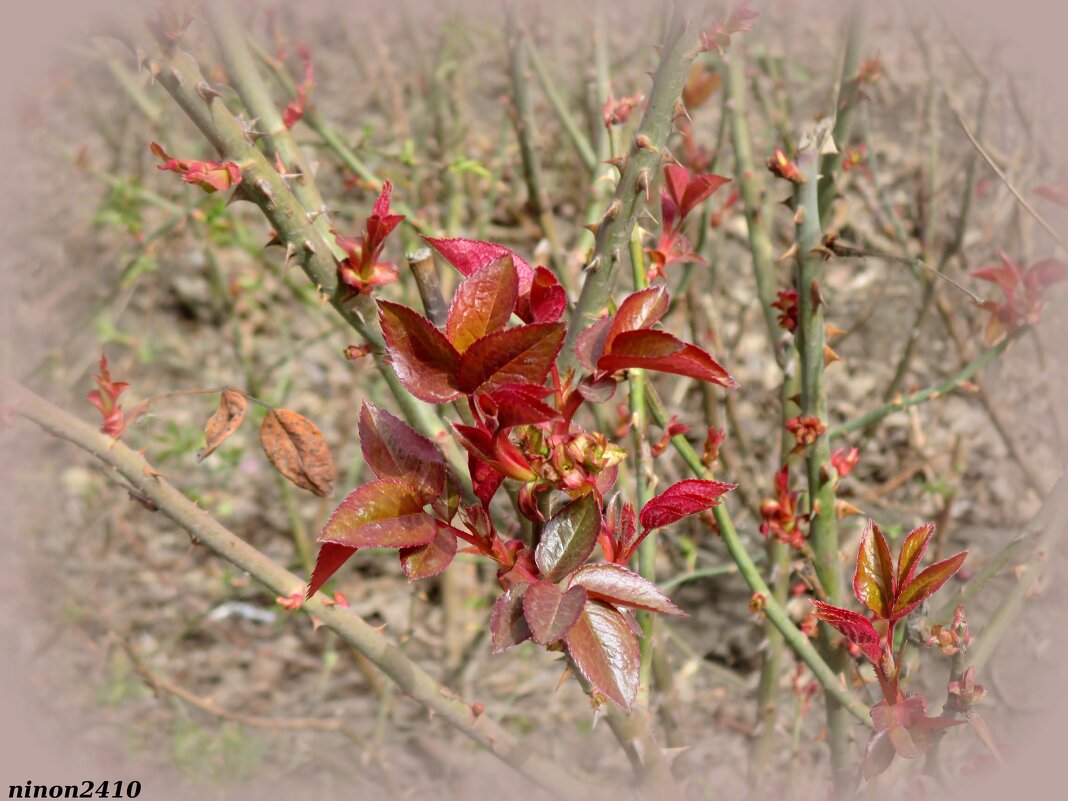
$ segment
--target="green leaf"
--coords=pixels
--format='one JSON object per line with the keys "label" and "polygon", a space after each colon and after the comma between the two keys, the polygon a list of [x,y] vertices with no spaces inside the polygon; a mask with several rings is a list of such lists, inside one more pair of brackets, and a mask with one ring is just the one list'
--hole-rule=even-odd
{"label": "green leaf", "polygon": [[562,507],[544,526],[541,538],[535,553],[535,562],[546,580],[556,583],[584,564],[595,547],[601,526],[601,515],[596,499],[590,494],[586,494]]}

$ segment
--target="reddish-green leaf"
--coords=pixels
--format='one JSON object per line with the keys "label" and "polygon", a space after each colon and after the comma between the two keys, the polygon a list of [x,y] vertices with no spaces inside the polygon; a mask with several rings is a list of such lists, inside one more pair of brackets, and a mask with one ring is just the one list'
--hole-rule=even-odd
{"label": "reddish-green leaf", "polygon": [[491,614],[490,627],[493,654],[498,654],[510,647],[531,638],[531,632],[524,615],[523,596],[529,585],[521,584],[510,588],[495,601]]}
{"label": "reddish-green leaf", "polygon": [[378,300],[382,330],[391,362],[402,385],[417,398],[432,403],[446,403],[461,397],[455,380],[461,357],[446,337],[423,316],[403,305]]}
{"label": "reddish-green leaf", "polygon": [[894,604],[892,612],[893,619],[896,620],[906,616],[921,603],[936,592],[940,587],[960,569],[967,555],[967,550],[932,565],[927,568],[914,577],[908,584],[899,591]]}
{"label": "reddish-green leaf", "polygon": [[524,383],[539,384],[543,383],[563,342],[565,327],[562,323],[537,323],[512,328],[490,334],[474,343],[463,353],[459,363],[459,389],[471,395],[476,391],[489,392],[504,385]]}
{"label": "reddish-green leaf", "polygon": [[235,390],[225,390],[221,394],[219,407],[208,420],[205,426],[205,447],[199,450],[196,457],[198,462],[202,461],[209,455],[227,438],[237,430],[244,418],[248,405],[247,398],[241,393]]}
{"label": "reddish-green leaf", "polygon": [[857,558],[853,586],[857,599],[879,617],[883,619],[889,619],[894,602],[897,585],[893,562],[888,545],[880,529],[870,518],[863,533]]}
{"label": "reddish-green leaf", "polygon": [[613,324],[613,316],[598,319],[594,322],[579,335],[576,344],[576,355],[582,365],[591,372],[595,371],[605,349],[605,344]]}
{"label": "reddish-green leaf", "polygon": [[523,608],[525,617],[535,642],[542,645],[549,645],[565,637],[572,627],[578,620],[587,601],[587,591],[582,587],[576,586],[563,593],[555,584],[547,582],[539,582],[529,585],[523,597]]}
{"label": "reddish-green leaf", "polygon": [[610,351],[601,356],[597,363],[598,369],[607,372],[615,372],[630,368],[638,368],[685,376],[735,389],[739,385],[721,365],[706,352],[697,346],[684,342],[664,331],[644,329],[621,333],[612,340]]}
{"label": "reddish-green leaf", "polygon": [[409,582],[427,578],[437,575],[444,571],[452,561],[457,551],[457,539],[452,527],[439,524],[435,538],[425,545],[400,549],[400,561]]}
{"label": "reddish-green leaf", "polygon": [[332,512],[319,537],[319,542],[333,542],[352,547],[402,548],[425,545],[436,537],[438,525],[434,518],[422,511],[425,499],[421,491],[405,482],[394,479],[379,479],[354,489]]}
{"label": "reddish-green leaf", "polygon": [[584,566],[574,573],[569,581],[569,586],[583,586],[592,598],[606,601],[615,605],[640,609],[671,615],[685,616],[685,612],[678,608],[658,587],[639,575],[618,564],[608,563],[597,563]]}
{"label": "reddish-green leaf", "polygon": [[261,444],[268,459],[281,474],[298,486],[324,497],[331,494],[336,475],[334,464],[327,445],[319,429],[309,420],[291,410],[283,409],[273,409],[268,411],[261,426],[260,435]]}
{"label": "reddish-green leaf", "polygon": [[451,304],[445,332],[457,350],[462,353],[477,340],[506,326],[515,306],[518,290],[517,276],[513,258],[509,254],[492,261],[464,280],[458,288]]}
{"label": "reddish-green leaf", "polygon": [[556,583],[584,564],[594,549],[601,526],[601,516],[596,499],[589,493],[563,506],[544,526],[541,538],[535,553],[535,561],[545,580]]}
{"label": "reddish-green leaf", "polygon": [[640,658],[637,640],[623,614],[611,606],[598,601],[588,601],[579,619],[569,631],[565,641],[569,655],[581,673],[599,692],[625,710],[629,709],[637,694],[639,679]]}
{"label": "reddish-green leaf", "polygon": [[424,492],[429,501],[440,495],[445,482],[446,466],[444,459],[436,445],[397,417],[371,403],[364,402],[361,407],[359,422],[359,433],[362,452],[366,463],[379,478],[395,478],[410,484]]}
{"label": "reddish-green leaf", "polygon": [[323,542],[320,547],[315,566],[306,593],[306,598],[309,598],[317,592],[346,561],[356,552],[357,548],[330,542]]}
{"label": "reddish-green leaf", "polygon": [[495,418],[499,427],[508,428],[520,425],[548,422],[560,418],[560,412],[543,402],[543,398],[552,391],[547,387],[530,384],[509,384],[499,388],[489,395],[480,396],[480,408],[487,417]]}
{"label": "reddish-green leaf", "polygon": [[669,307],[669,298],[665,286],[657,286],[633,293],[622,302],[613,318],[612,324],[604,345],[606,351],[611,352],[613,339],[622,333],[650,328],[665,315]]}
{"label": "reddish-green leaf", "polygon": [[817,600],[812,600],[816,616],[836,629],[848,640],[859,646],[864,654],[876,665],[880,664],[881,649],[880,642],[880,636],[868,618],[856,612],[827,604]]}
{"label": "reddish-green leaf", "polygon": [[885,771],[893,760],[896,752],[893,744],[890,739],[888,730],[874,732],[866,747],[862,764],[862,773],[865,780],[869,780]]}
{"label": "reddish-green leaf", "polygon": [[647,502],[640,511],[639,519],[644,530],[650,530],[669,525],[687,516],[698,513],[717,505],[721,502],[721,496],[733,489],[737,485],[709,480],[689,479],[674,484],[659,495]]}
{"label": "reddish-green leaf", "polygon": [[635,508],[628,502],[621,505],[618,518],[616,522],[616,544],[617,548],[616,561],[621,564],[626,564],[630,559],[644,538],[647,532],[643,531],[639,536],[636,524]]}
{"label": "reddish-green leaf", "polygon": [[897,586],[899,591],[911,582],[916,573],[920,563],[929,543],[935,532],[935,524],[927,523],[913,530],[904,541],[899,552],[897,572]]}

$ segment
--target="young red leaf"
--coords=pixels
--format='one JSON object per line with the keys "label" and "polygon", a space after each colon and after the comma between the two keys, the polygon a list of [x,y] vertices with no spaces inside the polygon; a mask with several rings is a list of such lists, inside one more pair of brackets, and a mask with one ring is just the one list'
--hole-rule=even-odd
{"label": "young red leaf", "polygon": [[567,308],[567,299],[565,291],[551,271],[539,265],[534,271],[530,288],[529,295],[521,295],[517,303],[516,310],[517,315],[526,322],[557,322]]}
{"label": "young red leaf", "polygon": [[208,420],[205,426],[205,447],[199,450],[196,457],[198,462],[202,461],[209,455],[227,438],[237,430],[244,418],[247,410],[248,404],[247,398],[241,393],[234,390],[225,390],[221,394],[219,407]]}
{"label": "young red leaf", "polygon": [[612,341],[622,333],[650,328],[662,318],[669,308],[669,298],[665,286],[657,286],[633,293],[623,300],[612,320],[612,324],[604,343],[604,351],[612,352]]}
{"label": "young red leaf", "polygon": [[601,516],[597,501],[590,492],[562,507],[545,525],[535,555],[535,561],[545,580],[556,583],[584,564],[595,547],[601,527]]}
{"label": "young red leaf", "polygon": [[816,616],[840,632],[846,639],[860,647],[863,653],[876,665],[880,664],[881,653],[880,636],[869,619],[862,614],[827,604],[817,600],[812,600]]}
{"label": "young red leaf", "polygon": [[488,463],[469,453],[469,472],[472,480],[473,492],[484,507],[488,507],[490,502],[504,480],[505,476]]}
{"label": "young red leaf", "polygon": [[580,672],[593,687],[624,710],[628,710],[636,697],[639,680],[640,658],[637,641],[623,613],[608,605],[598,601],[588,601],[579,619],[567,634],[565,641],[569,655]]}
{"label": "young red leaf", "polygon": [[643,531],[640,536],[637,531],[635,510],[632,504],[624,502],[621,507],[616,525],[616,544],[617,550],[615,562],[624,565],[629,561],[647,532]]}
{"label": "young red leaf", "polygon": [[580,617],[587,600],[587,591],[582,587],[572,587],[563,593],[555,584],[547,582],[539,582],[528,586],[523,598],[524,615],[535,642],[542,645],[549,645],[565,637]]}
{"label": "young red leaf", "polygon": [[260,432],[261,444],[269,460],[282,475],[298,486],[324,497],[331,494],[336,475],[334,464],[327,445],[319,429],[309,420],[291,410],[283,409],[271,409],[265,417]]}
{"label": "young red leaf", "polygon": [[673,485],[646,503],[640,511],[639,519],[644,530],[650,530],[669,525],[687,516],[699,513],[720,504],[722,495],[734,489],[736,485],[711,480],[687,479]]}
{"label": "young red leaf", "polygon": [[435,519],[421,510],[426,501],[422,492],[405,482],[394,479],[379,479],[357,487],[347,495],[331,514],[319,537],[319,542],[333,542],[354,547],[402,548],[425,545],[436,537],[438,525]]}
{"label": "young red leaf", "polygon": [[421,490],[429,501],[440,495],[445,482],[446,470],[445,460],[436,445],[403,421],[381,408],[365,401],[361,407],[359,422],[359,433],[361,448],[365,461],[377,477],[399,479]]}
{"label": "young red leaf", "polygon": [[409,582],[423,579],[438,575],[446,569],[452,561],[457,551],[457,538],[451,526],[438,525],[435,538],[425,545],[400,549],[400,560],[406,576]]}
{"label": "young red leaf", "polygon": [[927,598],[934,594],[940,587],[960,569],[967,555],[967,550],[931,565],[914,577],[907,585],[899,590],[892,609],[892,618],[896,620],[905,617]]}
{"label": "young red leaf", "polygon": [[461,282],[452,301],[446,326],[446,334],[457,350],[462,353],[477,340],[506,326],[514,308],[518,295],[517,275],[513,259],[509,254],[495,259]]}
{"label": "young red leaf", "polygon": [[543,383],[563,342],[565,327],[562,323],[536,323],[516,327],[490,334],[471,345],[460,358],[458,376],[460,389],[465,393],[488,392],[508,384],[527,383],[538,384]]}
{"label": "young red leaf", "polygon": [[863,533],[857,558],[853,585],[854,593],[858,600],[880,618],[889,620],[897,588],[897,580],[888,545],[881,531],[870,518]]}
{"label": "young red leaf", "polygon": [[607,372],[616,372],[630,368],[640,368],[690,377],[730,388],[736,388],[738,384],[721,365],[706,352],[697,346],[684,342],[664,331],[643,329],[621,333],[612,340],[610,351],[601,356],[597,363],[598,369]]}
{"label": "young red leaf", "polygon": [[606,563],[598,563],[584,566],[574,573],[569,581],[569,586],[584,586],[590,597],[608,602],[614,605],[641,609],[671,615],[685,616],[685,612],[680,609],[656,586],[639,575],[618,564]]}
{"label": "young red leaf", "polygon": [[321,544],[315,566],[311,576],[305,597],[310,599],[358,549],[353,547],[331,542],[325,542]]}
{"label": "young red leaf", "polygon": [[929,543],[935,532],[935,524],[927,523],[915,529],[907,536],[902,545],[898,556],[897,577],[897,586],[899,591],[911,582],[916,573],[920,563]]}
{"label": "young red leaf", "polygon": [[529,585],[522,584],[509,588],[495,602],[491,613],[490,626],[492,652],[497,655],[510,647],[531,638],[531,631],[524,615],[523,596]]}
{"label": "young red leaf", "polygon": [[609,316],[597,320],[593,323],[578,336],[576,344],[576,355],[579,361],[591,373],[597,369],[597,364],[604,352],[607,339],[615,318]]}
{"label": "young red leaf", "polygon": [[100,360],[100,374],[93,376],[98,388],[90,392],[86,396],[89,403],[98,409],[104,419],[100,430],[113,438],[118,438],[127,426],[131,423],[133,419],[127,419],[122,406],[118,402],[118,398],[130,385],[126,382],[116,382],[111,379],[106,356],[102,354]]}
{"label": "young red leaf", "polygon": [[499,428],[510,428],[520,425],[534,424],[553,421],[560,417],[561,413],[541,400],[552,391],[548,388],[532,384],[509,384],[496,389],[489,395],[480,396],[480,408],[486,416],[495,419]]}
{"label": "young red leaf", "polygon": [[392,365],[401,384],[418,399],[433,403],[447,403],[462,396],[456,384],[456,375],[460,362],[460,355],[447,338],[424,317],[411,309],[399,304],[378,300],[382,330]]}

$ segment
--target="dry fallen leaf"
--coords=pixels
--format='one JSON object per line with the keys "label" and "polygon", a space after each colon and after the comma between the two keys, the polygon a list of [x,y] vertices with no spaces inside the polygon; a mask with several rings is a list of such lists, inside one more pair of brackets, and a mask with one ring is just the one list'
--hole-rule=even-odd
{"label": "dry fallen leaf", "polygon": [[334,465],[327,445],[319,429],[309,420],[291,410],[277,409],[268,412],[263,422],[260,433],[261,443],[269,460],[281,474],[298,486],[321,496],[327,496],[331,494],[336,474]]}
{"label": "dry fallen leaf", "polygon": [[248,404],[246,397],[241,393],[234,390],[225,390],[221,394],[219,407],[204,426],[206,446],[197,452],[197,462],[202,461],[209,455],[227,438],[237,430],[244,418]]}

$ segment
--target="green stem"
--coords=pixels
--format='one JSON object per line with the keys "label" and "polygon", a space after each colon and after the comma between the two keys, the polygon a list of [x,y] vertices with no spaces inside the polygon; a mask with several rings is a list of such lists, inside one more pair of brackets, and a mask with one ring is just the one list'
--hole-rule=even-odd
{"label": "green stem", "polygon": [[[827,694],[832,697],[860,722],[870,725],[869,708],[847,688],[842,677],[829,667],[806,636],[793,624],[784,606],[777,602],[735,528],[726,504],[720,504],[712,510],[722,540],[736,566],[752,592],[762,594],[766,599],[765,614],[782,634],[787,644],[810,669]],[[674,448],[696,477],[711,480],[713,475],[704,466],[698,453],[682,434],[670,439]],[[664,404],[650,386],[646,396],[650,414],[657,424],[663,426],[669,421]]]}
{"label": "green stem", "polygon": [[824,436],[829,440],[866,428],[893,413],[945,396],[970,380],[984,367],[1005,351],[1009,344],[1021,335],[1024,329],[1019,329],[982,353],[956,373],[933,386],[885,403],[842,424],[830,428]]}
{"label": "green stem", "polygon": [[[797,156],[797,165],[804,179],[795,193],[797,219],[797,260],[796,283],[799,301],[799,320],[795,336],[799,357],[801,393],[801,416],[826,422],[828,418],[824,355],[825,340],[823,306],[821,295],[823,272],[821,255],[816,251],[822,237],[818,192],[818,154],[823,143],[819,134],[802,137]],[[822,434],[808,447],[806,458],[809,505],[809,525],[808,540],[812,547],[815,571],[829,603],[841,605],[842,578],[838,542],[834,473],[830,466],[830,438]],[[835,698],[828,697],[827,702],[828,737],[835,785],[841,789],[850,781],[849,729],[845,711]],[[829,626],[820,626],[821,651],[830,668],[843,675],[848,663],[848,654],[842,645],[842,638]]]}
{"label": "green stem", "polygon": [[819,167],[818,201],[819,219],[826,219],[836,194],[836,181],[845,150],[851,139],[855,116],[860,97],[859,72],[866,12],[866,0],[852,0],[847,25],[847,37],[837,100],[833,138],[837,151],[823,155]]}
{"label": "green stem", "polygon": [[587,276],[573,314],[562,357],[564,368],[575,365],[574,349],[578,337],[588,322],[606,305],[614,285],[615,275],[627,247],[631,232],[646,203],[646,195],[652,198],[652,189],[673,124],[675,105],[685,84],[689,67],[698,50],[688,35],[681,5],[675,5],[660,62],[654,77],[648,104],[622,169],[614,196],[599,224],[592,254],[586,266]]}
{"label": "green stem", "polygon": [[583,163],[591,173],[597,170],[598,160],[592,146],[571,113],[552,80],[541,57],[539,50],[529,37],[525,37],[525,43],[530,61],[544,93]]}

